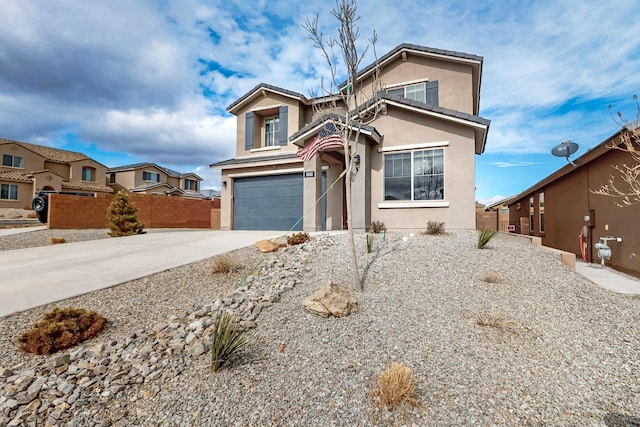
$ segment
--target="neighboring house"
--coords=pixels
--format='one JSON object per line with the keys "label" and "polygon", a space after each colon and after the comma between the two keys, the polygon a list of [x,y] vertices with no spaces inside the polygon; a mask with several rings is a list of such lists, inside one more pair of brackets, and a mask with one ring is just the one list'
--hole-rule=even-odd
{"label": "neighboring house", "polygon": [[206,197],[200,193],[200,187],[202,178],[194,173],[180,173],[153,163],[141,163],[126,165],[107,169],[107,173],[109,180],[109,186],[116,191],[123,189],[134,193],[151,194],[173,196],[204,199]]}
{"label": "neighboring house", "polygon": [[105,185],[105,166],[81,153],[0,138],[0,152],[2,159],[0,166],[0,208],[23,208],[29,206],[36,193],[43,191],[60,191],[90,193],[111,193],[112,189]]}
{"label": "neighboring house", "polygon": [[[605,264],[640,277],[640,229],[638,220],[640,216],[640,204],[624,207],[618,207],[614,198],[592,193],[606,184],[612,175],[616,176],[617,172],[613,170],[612,165],[630,164],[630,154],[610,147],[620,144],[620,132],[617,133],[575,160],[576,167],[568,164],[509,201],[510,223],[515,229],[516,233],[541,237],[543,245],[574,253],[581,259],[583,249],[587,262],[600,263],[594,244],[600,242],[600,237],[614,236],[624,238],[621,243],[611,241],[607,244],[612,248],[612,259]],[[616,177],[616,184],[622,189],[626,188],[620,179]]]}
{"label": "neighboring house", "polygon": [[[478,116],[483,58],[475,55],[407,44],[402,44],[380,58],[380,82],[384,89],[365,105],[350,106],[353,111],[379,111],[378,117],[363,124],[359,140],[355,142],[360,167],[353,180],[352,193],[353,212],[352,224],[355,229],[367,229],[372,221],[383,221],[388,228],[424,229],[428,221],[443,221],[448,229],[475,229],[475,156],[484,151],[490,121]],[[346,225],[345,188],[340,176],[345,167],[342,149],[323,151],[305,164],[295,153],[311,143],[322,128],[333,119],[340,120],[347,111],[338,96],[310,99],[299,93],[266,84],[260,84],[228,107],[228,111],[237,116],[236,157],[212,164],[212,168],[221,169],[221,229],[324,230],[343,229]],[[372,65],[359,72],[357,84],[361,85],[363,94],[373,94],[372,79],[375,70]],[[313,107],[324,103],[336,105],[331,115],[321,115]]]}
{"label": "neighboring house", "polygon": [[508,204],[512,198],[507,198],[486,206],[482,205],[482,208],[476,210],[476,229],[490,228],[498,231],[505,232],[509,232],[509,209]]}

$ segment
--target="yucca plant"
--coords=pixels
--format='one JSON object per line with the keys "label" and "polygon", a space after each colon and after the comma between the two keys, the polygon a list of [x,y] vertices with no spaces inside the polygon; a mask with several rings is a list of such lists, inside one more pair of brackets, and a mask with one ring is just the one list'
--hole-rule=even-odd
{"label": "yucca plant", "polygon": [[367,253],[371,253],[373,244],[374,238],[372,235],[368,234],[366,235]]}
{"label": "yucca plant", "polygon": [[212,340],[211,357],[211,370],[215,372],[229,363],[231,358],[243,348],[246,344],[246,337],[243,330],[238,323],[238,319],[232,314],[225,312],[220,312],[216,317],[213,327],[211,336]]}
{"label": "yucca plant", "polygon": [[480,231],[478,238],[477,249],[484,249],[490,240],[494,237],[497,232],[497,231],[489,228],[485,228]]}

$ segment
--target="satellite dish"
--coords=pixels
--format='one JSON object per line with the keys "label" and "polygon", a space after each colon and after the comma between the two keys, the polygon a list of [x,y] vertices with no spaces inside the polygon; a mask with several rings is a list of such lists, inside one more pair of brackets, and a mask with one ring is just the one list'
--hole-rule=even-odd
{"label": "satellite dish", "polygon": [[554,147],[551,151],[552,155],[559,157],[565,157],[566,159],[572,166],[577,167],[577,165],[568,158],[577,151],[579,147],[577,143],[573,142],[570,140],[565,140],[560,144]]}

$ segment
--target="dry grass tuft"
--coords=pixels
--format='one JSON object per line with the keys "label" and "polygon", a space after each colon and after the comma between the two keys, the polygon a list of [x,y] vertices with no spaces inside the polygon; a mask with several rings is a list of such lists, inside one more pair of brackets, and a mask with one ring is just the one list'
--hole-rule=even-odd
{"label": "dry grass tuft", "polygon": [[480,326],[486,326],[495,328],[508,333],[517,334],[517,323],[512,319],[505,315],[502,309],[493,309],[489,311],[475,312],[475,323]]}
{"label": "dry grass tuft", "polygon": [[427,226],[427,227],[424,233],[428,235],[441,235],[446,234],[445,229],[445,224],[444,222],[436,221],[428,221]]}
{"label": "dry grass tuft", "polygon": [[242,265],[236,256],[230,253],[224,253],[214,257],[212,261],[211,271],[214,274],[220,273],[225,274],[231,274],[236,272],[242,269]]}
{"label": "dry grass tuft", "polygon": [[495,272],[488,272],[485,276],[483,280],[488,283],[499,283],[501,282],[501,278],[499,274]]}
{"label": "dry grass tuft", "polygon": [[393,362],[387,369],[383,371],[378,381],[376,389],[373,394],[379,398],[379,406],[392,410],[401,403],[407,402],[415,406],[417,402],[416,395],[416,389],[411,370],[407,367],[399,363]]}
{"label": "dry grass tuft", "polygon": [[59,244],[66,243],[66,239],[62,237],[51,237],[50,242],[51,240],[51,244]]}

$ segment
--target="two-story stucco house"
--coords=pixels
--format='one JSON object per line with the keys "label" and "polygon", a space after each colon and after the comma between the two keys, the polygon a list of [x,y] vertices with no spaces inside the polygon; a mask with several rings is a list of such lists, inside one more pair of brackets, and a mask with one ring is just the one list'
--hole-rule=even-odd
{"label": "two-story stucco house", "polygon": [[0,139],[0,153],[2,160],[0,167],[0,208],[15,208],[20,209],[30,205],[35,194],[41,191],[61,191],[91,193],[111,193],[112,189],[105,185],[105,166],[81,153],[53,148],[39,145],[4,139]]}
{"label": "two-story stucco house", "polygon": [[236,157],[210,165],[221,170],[221,229],[332,230],[345,228],[345,196],[344,183],[340,176],[345,167],[342,149],[334,148],[320,153],[304,163],[295,153],[311,143],[322,128],[335,118],[313,108],[319,104],[339,102],[331,112],[339,117],[347,111],[377,110],[375,118],[365,124],[355,145],[359,166],[352,183],[353,225],[355,229],[367,229],[372,221],[383,221],[388,228],[424,229],[428,221],[443,221],[447,229],[475,229],[475,157],[484,151],[490,121],[479,116],[480,92],[483,58],[475,55],[407,44],[401,44],[378,60],[380,91],[373,90],[372,79],[375,69],[372,65],[359,72],[357,83],[366,95],[376,93],[364,105],[344,106],[338,97],[308,98],[296,92],[266,84],[260,84],[229,106],[228,111],[237,117]]}
{"label": "two-story stucco house", "polygon": [[200,187],[202,178],[192,172],[182,173],[160,166],[154,163],[145,162],[115,167],[107,169],[106,173],[109,177],[109,186],[116,191],[123,189],[135,193],[173,196],[203,199],[207,197],[200,193]]}

